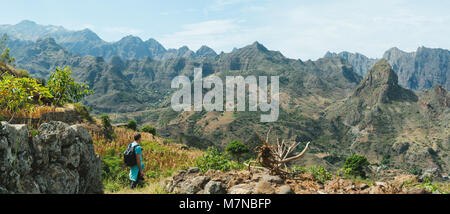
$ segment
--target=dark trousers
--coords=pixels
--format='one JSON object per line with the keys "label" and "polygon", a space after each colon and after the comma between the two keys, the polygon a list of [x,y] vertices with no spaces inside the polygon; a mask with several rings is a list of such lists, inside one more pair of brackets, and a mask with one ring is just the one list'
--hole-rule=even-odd
{"label": "dark trousers", "polygon": [[139,181],[144,181],[144,179],[141,175],[141,174],[140,170],[138,173],[138,177],[137,177],[136,181],[131,180],[131,189],[137,188],[136,187],[137,185],[141,185],[141,182]]}

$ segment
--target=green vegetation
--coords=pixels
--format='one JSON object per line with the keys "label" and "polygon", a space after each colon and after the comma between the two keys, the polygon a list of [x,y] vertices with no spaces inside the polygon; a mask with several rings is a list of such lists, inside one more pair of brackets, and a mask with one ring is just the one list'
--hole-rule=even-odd
{"label": "green vegetation", "polygon": [[108,129],[112,128],[110,117],[107,115],[103,115],[100,117],[103,128]]}
{"label": "green vegetation", "polygon": [[30,132],[30,135],[33,137],[37,135],[38,135],[38,130],[34,129],[33,128]]}
{"label": "green vegetation", "polygon": [[150,133],[151,134],[155,136],[156,136],[156,128],[152,126],[146,126],[142,127],[141,131],[144,132]]}
{"label": "green vegetation", "polygon": [[116,135],[113,130],[112,127],[111,121],[109,116],[107,115],[103,115],[100,117],[103,128],[103,132],[106,140],[109,142],[115,139],[116,137]]}
{"label": "green vegetation", "polygon": [[10,56],[10,48],[6,47],[5,43],[6,43],[7,38],[7,34],[3,34],[1,39],[0,42],[0,61],[5,63],[8,64],[13,65],[15,58]]}
{"label": "green vegetation", "polygon": [[80,115],[86,120],[92,122],[93,120],[92,116],[90,115],[88,110],[83,104],[79,103],[74,103],[75,111]]}
{"label": "green vegetation", "polygon": [[343,167],[344,174],[345,176],[358,177],[365,178],[366,176],[365,171],[365,167],[366,167],[370,164],[364,156],[356,155],[352,155],[347,158]]}
{"label": "green vegetation", "polygon": [[127,123],[126,127],[129,129],[136,131],[137,129],[137,125],[136,121],[132,120],[129,120]]}
{"label": "green vegetation", "polygon": [[243,169],[245,168],[244,165],[238,163],[227,158],[226,155],[218,151],[218,149],[214,147],[209,147],[206,153],[201,157],[196,160],[196,165],[202,172],[206,172],[210,169],[224,171]]}
{"label": "green vegetation", "polygon": [[128,172],[126,168],[123,164],[123,159],[118,156],[115,155],[114,151],[113,151],[109,154],[108,154],[102,158],[102,177],[105,189],[110,190],[108,191],[114,192],[119,190],[130,183],[129,182]]}
{"label": "green vegetation", "polygon": [[418,168],[414,168],[410,170],[410,173],[414,175],[421,175],[422,173],[422,169]]}
{"label": "green vegetation", "polygon": [[62,106],[66,103],[70,103],[79,102],[83,98],[93,93],[93,91],[89,89],[89,85],[75,83],[74,79],[71,76],[71,70],[68,66],[63,69],[57,67],[54,73],[50,77],[47,83],[47,87],[49,88],[50,93],[53,97],[52,104],[56,106]]}
{"label": "green vegetation", "polygon": [[312,173],[315,180],[323,183],[328,180],[331,180],[332,178],[332,173],[331,173],[328,171],[322,166],[318,166],[314,165],[309,168],[309,171]]}
{"label": "green vegetation", "polygon": [[0,86],[0,109],[14,114],[15,112],[23,110],[28,111],[32,109],[36,103],[41,104],[43,98],[49,98],[53,97],[48,88],[41,85],[36,79],[25,77],[18,78],[4,72],[1,77]]}
{"label": "green vegetation", "polygon": [[328,171],[322,166],[318,165],[314,165],[310,167],[306,168],[307,167],[297,166],[298,165],[291,167],[290,172],[291,172],[295,174],[302,174],[308,172],[312,173],[313,176],[316,181],[323,183],[327,181],[332,179],[333,177],[332,173]]}
{"label": "green vegetation", "polygon": [[389,154],[385,154],[382,159],[381,164],[385,165],[389,165],[390,163],[390,155]]}
{"label": "green vegetation", "polygon": [[232,140],[226,147],[226,152],[230,154],[239,162],[242,155],[247,153],[250,152],[250,149],[245,145],[241,142],[237,140]]}

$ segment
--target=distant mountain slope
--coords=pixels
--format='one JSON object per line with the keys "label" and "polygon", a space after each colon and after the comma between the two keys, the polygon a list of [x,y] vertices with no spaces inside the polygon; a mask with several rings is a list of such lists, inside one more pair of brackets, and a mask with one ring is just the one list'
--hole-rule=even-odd
{"label": "distant mountain slope", "polygon": [[450,51],[443,49],[436,49],[421,47],[419,47],[416,52],[408,53],[402,51],[396,48],[393,48],[387,51],[383,56],[387,61],[393,65],[393,68],[399,76],[399,81],[400,85],[416,90],[421,90],[430,88],[436,85],[440,85],[449,90],[450,88],[450,69],[449,65],[450,57]]}
{"label": "distant mountain slope", "polygon": [[[152,38],[144,42],[140,38],[133,36],[127,36],[116,42],[109,43],[104,41],[95,33],[88,29],[77,31],[68,30],[60,26],[46,25],[40,25],[31,21],[26,20],[14,25],[0,25],[0,34],[7,33],[13,40],[32,41],[36,41],[42,38],[52,37],[57,43],[71,52],[83,56],[90,55],[103,57],[107,61],[113,56],[119,56],[123,59],[142,59],[146,57],[150,57],[154,59],[164,59],[182,56],[187,56],[196,58],[209,57],[214,57],[218,55],[210,48],[206,46],[202,47],[196,52],[191,51],[186,46],[179,49],[173,49],[167,50],[157,41]],[[189,52],[192,54],[185,54]]]}
{"label": "distant mountain slope", "polygon": [[[425,90],[437,85],[441,85],[448,90],[450,89],[450,70],[449,66],[450,56],[450,51],[443,49],[436,49],[421,47],[419,47],[416,52],[407,53],[397,48],[392,48],[386,51],[383,56],[392,66],[394,71],[397,73],[400,85],[406,88],[416,90]],[[341,52],[339,54],[327,52],[324,57],[338,56],[347,60],[353,67],[356,73],[362,76],[366,75],[368,71],[379,59],[372,59],[358,53]]]}
{"label": "distant mountain slope", "polygon": [[324,57],[337,57],[335,56],[341,57],[345,59],[352,65],[355,72],[359,75],[363,77],[367,74],[368,70],[376,63],[377,59],[372,59],[365,56],[359,53],[352,53],[344,51],[345,52],[335,53],[327,52]]}
{"label": "distant mountain slope", "polygon": [[436,168],[448,172],[450,168],[450,160],[447,155],[450,148],[450,134],[447,130],[450,115],[449,108],[450,96],[444,88],[438,86],[417,94],[398,85],[397,76],[387,61],[382,59],[371,68],[365,78],[348,98],[332,105],[327,110],[327,118],[337,124],[341,124],[345,126],[336,126],[346,134],[341,137],[353,152],[363,154],[374,162],[381,162],[384,158],[390,165],[408,169],[421,168]]}

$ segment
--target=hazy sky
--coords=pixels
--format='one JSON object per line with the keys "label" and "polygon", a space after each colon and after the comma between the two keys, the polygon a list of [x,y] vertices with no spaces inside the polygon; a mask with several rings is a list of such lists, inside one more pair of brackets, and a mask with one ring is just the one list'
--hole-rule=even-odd
{"label": "hazy sky", "polygon": [[450,49],[450,1],[446,0],[409,1],[405,0],[379,0],[375,1],[347,0],[304,1],[300,0],[182,0],[178,1],[130,0],[88,0],[23,0],[5,1],[1,0],[0,24],[15,24],[24,19],[32,20],[40,24],[60,25],[72,30],[91,29],[106,41],[116,41],[124,36],[132,34],[140,37],[144,40],[154,38],[159,41],[167,48],[176,48],[185,45],[196,51],[201,45],[206,45],[218,51],[230,52],[234,47],[241,47],[258,41],[270,49],[281,51],[285,56],[304,60],[321,58],[327,51],[339,52],[344,50],[361,53],[371,57],[381,57],[385,50],[395,46],[407,51],[414,51],[420,46]]}

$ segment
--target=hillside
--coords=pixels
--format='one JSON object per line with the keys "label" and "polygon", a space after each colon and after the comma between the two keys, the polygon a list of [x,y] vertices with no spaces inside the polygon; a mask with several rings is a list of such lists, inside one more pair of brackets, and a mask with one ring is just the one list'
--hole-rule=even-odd
{"label": "hillside", "polygon": [[344,137],[349,141],[348,146],[353,151],[367,156],[369,160],[383,162],[392,166],[412,169],[417,168],[437,168],[447,173],[449,169],[448,148],[449,144],[448,119],[448,103],[449,95],[447,91],[439,86],[422,93],[417,94],[398,85],[397,76],[386,60],[380,60],[371,68],[366,77],[348,98],[330,106],[327,110],[327,118],[342,124],[347,127]]}

